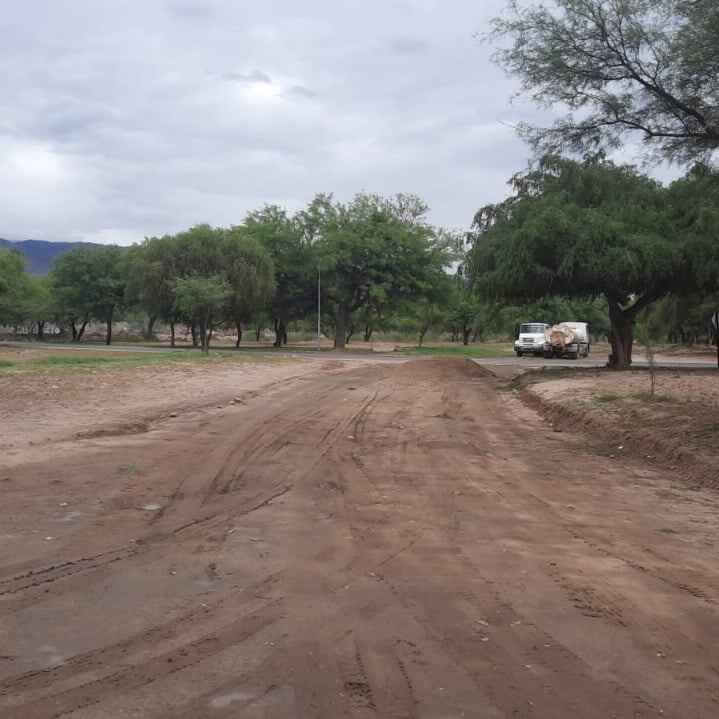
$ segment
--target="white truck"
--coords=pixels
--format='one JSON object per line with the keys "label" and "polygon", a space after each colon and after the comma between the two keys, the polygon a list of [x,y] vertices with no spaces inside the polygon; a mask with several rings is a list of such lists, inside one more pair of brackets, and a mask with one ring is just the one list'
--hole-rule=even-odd
{"label": "white truck", "polygon": [[587,323],[579,322],[564,322],[545,329],[544,358],[564,358],[575,359],[588,356],[590,352],[590,343]]}
{"label": "white truck", "polygon": [[514,344],[514,348],[517,356],[521,357],[524,355],[535,355],[542,356],[545,352],[546,339],[545,335],[550,326],[545,323],[522,323],[519,328],[519,335]]}

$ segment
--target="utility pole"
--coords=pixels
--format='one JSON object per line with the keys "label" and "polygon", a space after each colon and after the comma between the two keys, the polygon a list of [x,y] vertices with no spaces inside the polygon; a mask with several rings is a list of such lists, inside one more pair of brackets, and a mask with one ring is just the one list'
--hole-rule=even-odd
{"label": "utility pole", "polygon": [[318,266],[318,274],[317,297],[317,351],[320,352],[321,330],[321,325],[320,321],[321,315],[321,272]]}

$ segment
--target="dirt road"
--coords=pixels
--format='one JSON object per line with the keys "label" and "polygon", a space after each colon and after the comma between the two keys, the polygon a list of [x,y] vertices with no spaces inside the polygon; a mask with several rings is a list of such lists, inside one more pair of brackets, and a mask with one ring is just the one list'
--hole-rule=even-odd
{"label": "dirt road", "polygon": [[5,717],[384,717],[714,717],[719,716],[719,567],[716,556],[719,522],[717,493],[688,490],[667,471],[592,454],[580,439],[556,432],[498,386],[488,370],[460,359],[371,366],[299,379],[213,416],[182,416],[155,424],[146,433],[73,441],[51,459],[0,470],[0,716]]}

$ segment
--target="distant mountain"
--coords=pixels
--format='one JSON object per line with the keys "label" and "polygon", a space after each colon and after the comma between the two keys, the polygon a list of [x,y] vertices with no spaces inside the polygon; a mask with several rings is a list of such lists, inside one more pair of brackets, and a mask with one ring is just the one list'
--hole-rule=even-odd
{"label": "distant mountain", "polygon": [[82,246],[99,246],[95,243],[77,242],[56,242],[36,240],[11,241],[0,238],[0,247],[8,247],[20,251],[25,258],[27,271],[34,275],[44,275],[50,270],[55,256]]}

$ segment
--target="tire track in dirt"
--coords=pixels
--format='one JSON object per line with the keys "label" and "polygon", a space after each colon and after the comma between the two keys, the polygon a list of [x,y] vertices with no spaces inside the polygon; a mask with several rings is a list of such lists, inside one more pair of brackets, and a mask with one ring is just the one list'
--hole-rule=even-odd
{"label": "tire track in dirt", "polygon": [[[558,717],[665,716],[710,719],[716,716],[719,651],[709,640],[719,629],[712,604],[665,583],[670,580],[701,589],[713,603],[718,571],[708,568],[704,582],[691,579],[710,562],[708,538],[719,537],[719,527],[704,522],[700,542],[685,532],[698,563],[671,562],[688,552],[654,529],[657,520],[616,523],[615,514],[667,512],[651,489],[626,484],[623,474],[608,474],[605,459],[584,453],[523,410],[519,422],[510,396],[496,394],[493,381],[462,362],[415,362],[406,367],[366,367],[296,385],[213,418],[189,421],[178,436],[130,438],[156,466],[125,501],[130,506],[157,486],[169,500],[161,516],[102,511],[92,519],[97,538],[104,526],[120,526],[123,535],[141,537],[142,555],[48,583],[39,625],[6,651],[34,669],[0,680],[0,716],[112,716],[134,711],[160,717],[267,716],[335,717],[506,716]],[[131,630],[115,625],[74,651],[71,635],[54,630],[53,600],[91,612],[144,612]],[[137,583],[112,609],[80,603],[86,588],[99,596],[107,581],[129,576]],[[90,481],[101,462],[114,467],[129,445],[109,444],[93,465],[64,467],[77,481]],[[43,628],[63,662],[50,668],[33,653]],[[216,447],[212,453],[177,449],[183,443]],[[23,572],[6,572],[6,582],[24,583]],[[178,568],[178,576],[168,582],[167,565]],[[81,629],[82,616],[62,618]],[[92,546],[89,529],[81,546]],[[12,621],[23,621],[21,605]]]}

